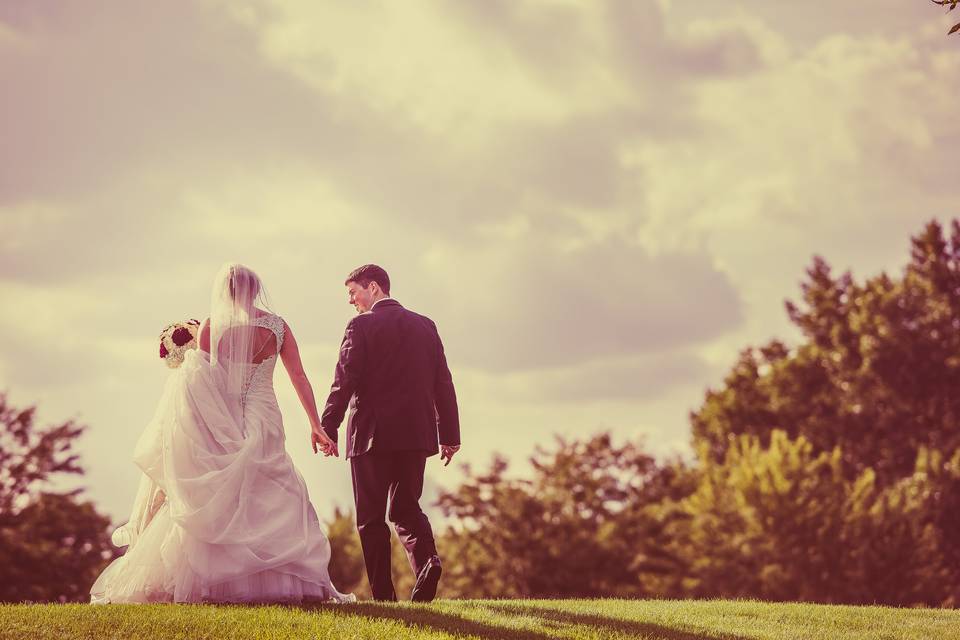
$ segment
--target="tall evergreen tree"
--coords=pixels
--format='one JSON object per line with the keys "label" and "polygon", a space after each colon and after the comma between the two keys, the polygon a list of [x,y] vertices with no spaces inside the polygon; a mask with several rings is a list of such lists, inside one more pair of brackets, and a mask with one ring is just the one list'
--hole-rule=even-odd
{"label": "tall evergreen tree", "polygon": [[803,436],[819,451],[842,450],[845,473],[851,478],[871,467],[883,485],[910,474],[921,447],[950,452],[960,447],[960,335],[960,226],[955,220],[949,241],[938,223],[932,221],[912,242],[911,260],[899,279],[883,273],[858,284],[849,272],[835,278],[825,260],[816,258],[802,285],[802,303],[786,302],[787,312],[804,337],[804,342],[792,350],[776,340],[758,349],[745,350],[719,389],[709,391],[702,407],[691,415],[695,443],[705,443],[713,460],[721,460],[729,446],[740,434],[753,434],[766,443],[774,429],[784,430],[791,437]]}

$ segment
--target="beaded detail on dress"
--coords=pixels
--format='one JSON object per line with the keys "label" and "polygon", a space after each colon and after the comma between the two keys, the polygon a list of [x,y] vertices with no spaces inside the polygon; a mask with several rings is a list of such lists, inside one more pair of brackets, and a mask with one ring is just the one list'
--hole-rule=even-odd
{"label": "beaded detail on dress", "polygon": [[276,352],[267,357],[259,363],[253,363],[247,380],[244,386],[242,402],[245,403],[246,397],[251,392],[272,391],[273,375],[277,358],[282,346],[284,335],[284,321],[280,316],[271,314],[257,317],[251,322],[251,326],[268,328],[276,335]]}

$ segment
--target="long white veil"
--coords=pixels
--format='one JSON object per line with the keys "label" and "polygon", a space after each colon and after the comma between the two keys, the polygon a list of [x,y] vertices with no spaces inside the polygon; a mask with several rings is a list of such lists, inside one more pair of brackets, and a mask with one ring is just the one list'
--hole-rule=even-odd
{"label": "long white veil", "polygon": [[163,443],[163,424],[173,418],[183,420],[193,413],[172,408],[190,404],[190,390],[203,386],[209,398],[220,397],[219,411],[206,416],[216,423],[206,424],[211,439],[216,440],[224,451],[232,449],[231,440],[237,445],[246,437],[243,422],[242,395],[251,369],[257,330],[251,324],[256,304],[268,309],[266,295],[259,277],[249,268],[237,263],[226,263],[214,278],[211,297],[209,370],[203,376],[209,365],[195,352],[190,352],[181,367],[172,372],[155,416],[139,440],[133,458],[144,472],[128,522],[113,532],[113,543],[117,546],[133,545],[167,499],[178,497],[165,495],[172,488],[160,480],[166,475],[163,467],[173,461]]}
{"label": "long white veil", "polygon": [[224,398],[239,421],[243,419],[241,401],[245,383],[252,366],[257,330],[251,324],[256,303],[265,304],[262,284],[257,274],[244,265],[236,263],[226,263],[220,270],[214,279],[211,296],[210,329],[210,362],[212,367],[221,369],[223,376]]}

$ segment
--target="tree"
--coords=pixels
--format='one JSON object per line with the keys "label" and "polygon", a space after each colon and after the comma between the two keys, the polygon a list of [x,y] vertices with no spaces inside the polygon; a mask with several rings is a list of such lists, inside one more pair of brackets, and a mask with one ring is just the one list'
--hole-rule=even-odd
{"label": "tree", "polygon": [[[942,6],[947,7],[948,12],[955,10],[960,2],[960,0],[931,0],[934,4]],[[952,34],[956,32],[960,31],[960,23],[956,23],[958,24],[954,24],[948,32],[948,35]]]}
{"label": "tree", "polygon": [[475,475],[468,470],[468,477],[458,489],[442,494],[438,503],[445,515],[454,517],[458,525],[449,527],[440,540],[442,556],[457,559],[445,569],[444,595],[464,597],[557,597],[640,596],[649,594],[643,576],[673,570],[678,561],[667,550],[662,535],[665,523],[648,509],[668,496],[679,497],[684,492],[675,470],[668,471],[632,442],[615,447],[609,433],[602,433],[582,442],[558,439],[554,451],[539,449],[530,461],[534,470],[532,479],[507,478],[508,463],[497,455],[487,473]]}
{"label": "tree", "polygon": [[948,594],[943,606],[960,607],[960,538],[957,534],[960,529],[960,450],[955,451],[952,456],[946,456],[940,451],[923,449],[918,456],[916,467],[913,475],[901,482],[901,490],[910,501],[922,503],[924,510],[920,517],[921,524],[934,527],[937,538],[937,546],[949,575],[945,581]]}
{"label": "tree", "polygon": [[51,477],[57,474],[83,474],[76,455],[72,450],[73,444],[85,428],[72,421],[43,428],[35,427],[35,406],[20,410],[9,404],[5,394],[0,393],[0,568],[0,601],[86,601],[93,581],[114,553],[109,537],[110,520],[98,513],[92,504],[77,499],[82,490],[58,493],[45,490]]}
{"label": "tree", "polygon": [[914,474],[886,488],[880,487],[872,470],[868,469],[852,480],[845,476],[840,448],[818,453],[804,436],[791,440],[784,431],[774,431],[766,448],[755,434],[738,436],[720,463],[705,454],[698,487],[681,505],[691,518],[677,521],[671,532],[676,553],[688,559],[688,571],[680,577],[690,596],[756,598],[767,600],[938,606],[951,603],[956,584],[956,570],[944,553],[945,541],[956,533],[938,526],[939,508],[929,497],[945,479],[960,480],[960,455],[947,465],[927,451],[921,451]]}
{"label": "tree", "polygon": [[728,447],[741,434],[753,434],[767,444],[773,430],[784,430],[792,439],[802,435],[819,453],[839,447],[848,479],[871,467],[882,485],[892,483],[911,473],[918,454],[922,447],[951,452],[960,447],[960,356],[960,225],[954,220],[949,242],[939,224],[932,222],[912,241],[911,259],[900,279],[882,273],[859,285],[848,272],[834,278],[826,261],[817,257],[802,284],[802,303],[785,303],[791,321],[801,330],[805,341],[792,350],[776,340],[758,349],[746,348],[718,391],[710,389],[701,408],[691,415],[694,438],[717,461],[722,460]]}
{"label": "tree", "polygon": [[816,257],[801,286],[802,300],[785,304],[789,316],[804,338],[795,348],[778,341],[743,351],[721,388],[708,391],[702,407],[692,415],[696,466],[658,463],[635,445],[614,446],[608,433],[582,441],[558,440],[555,449],[535,453],[530,478],[510,478],[506,461],[496,456],[488,472],[468,475],[462,486],[441,496],[439,507],[456,521],[440,539],[442,555],[458,559],[445,573],[444,595],[472,597],[735,597],[843,603],[955,606],[960,602],[960,417],[960,284],[960,223],[953,222],[949,239],[934,221],[912,240],[911,259],[899,278],[881,274],[860,283],[847,273],[835,277],[826,261]]}

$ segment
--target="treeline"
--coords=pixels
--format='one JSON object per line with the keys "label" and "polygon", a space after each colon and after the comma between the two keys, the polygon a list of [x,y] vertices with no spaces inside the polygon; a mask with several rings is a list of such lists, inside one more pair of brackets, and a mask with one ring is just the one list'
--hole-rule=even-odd
{"label": "treeline", "polygon": [[[765,600],[863,604],[954,606],[960,601],[960,548],[957,531],[960,502],[960,452],[946,458],[941,452],[922,449],[910,474],[884,486],[870,468],[851,478],[845,473],[841,449],[818,452],[804,435],[791,439],[784,431],[774,430],[767,445],[754,435],[738,435],[721,462],[702,458],[697,465],[659,464],[631,443],[616,445],[607,433],[582,441],[559,441],[554,448],[533,458],[538,466],[531,479],[509,478],[504,460],[496,460],[487,473],[473,475],[456,490],[442,495],[440,507],[458,522],[439,537],[440,552],[446,561],[440,596],[461,598],[648,597],[757,598]],[[358,541],[351,516],[341,512],[330,530],[334,561],[330,573],[342,588],[367,593]],[[400,594],[410,591],[410,575],[402,549],[395,545],[394,572]]]}
{"label": "treeline", "polygon": [[[511,478],[506,461],[496,458],[485,472],[471,473],[461,486],[442,495],[438,507],[456,523],[441,534],[439,544],[446,561],[442,597],[733,597],[837,603],[948,606],[960,605],[960,225],[954,222],[949,236],[934,222],[913,239],[910,263],[899,278],[882,274],[858,284],[848,272],[835,277],[824,259],[815,259],[802,284],[802,301],[786,303],[788,315],[804,336],[794,349],[776,341],[744,350],[720,387],[708,392],[701,407],[691,415],[695,462],[657,461],[637,443],[617,443],[607,434],[557,443],[532,457],[533,477]],[[334,558],[347,559],[346,542],[354,534],[348,515],[340,514],[333,530]],[[355,572],[337,574],[346,588],[364,584],[359,564]],[[410,572],[398,565],[398,577]]]}
{"label": "treeline", "polygon": [[[954,221],[949,232],[931,222],[912,241],[911,261],[898,277],[881,274],[859,283],[848,273],[835,276],[824,259],[815,259],[802,283],[802,298],[785,306],[804,339],[793,348],[777,341],[743,350],[721,385],[707,392],[702,406],[691,415],[694,460],[657,460],[638,442],[618,442],[605,432],[580,440],[558,440],[531,456],[532,472],[517,478],[497,456],[486,471],[469,471],[462,485],[441,495],[438,506],[454,525],[436,533],[445,565],[441,597],[733,597],[837,603],[946,606],[960,605],[960,224]],[[77,495],[37,491],[51,473],[80,472],[69,445],[81,429],[73,423],[37,430],[31,410],[15,410],[0,396],[0,600],[84,600],[91,581],[110,555],[108,521]],[[333,553],[331,575],[339,589],[368,594],[359,542],[350,513],[339,512],[328,527]],[[399,544],[394,553],[398,593],[409,593],[413,580]]]}

